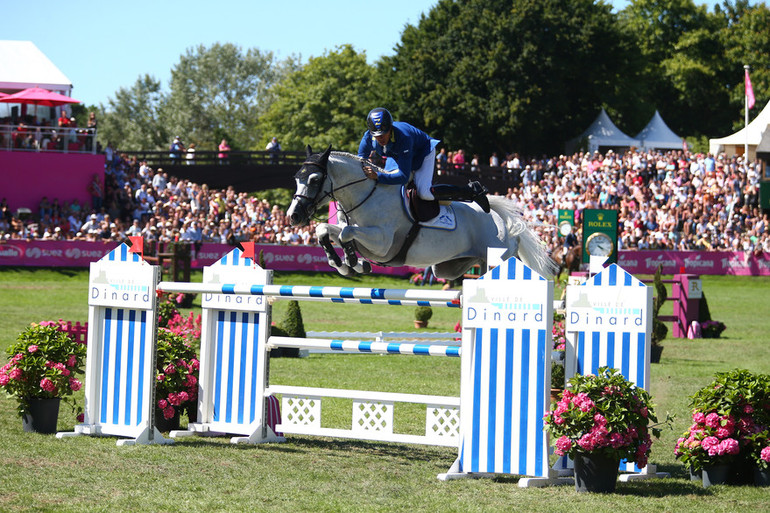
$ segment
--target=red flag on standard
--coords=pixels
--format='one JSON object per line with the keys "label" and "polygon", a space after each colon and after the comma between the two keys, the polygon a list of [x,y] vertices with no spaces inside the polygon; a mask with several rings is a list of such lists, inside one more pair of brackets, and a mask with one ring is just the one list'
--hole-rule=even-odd
{"label": "red flag on standard", "polygon": [[128,251],[132,253],[139,253],[143,257],[143,236],[130,236],[128,237],[132,244]]}
{"label": "red flag on standard", "polygon": [[745,92],[747,100],[748,109],[752,109],[755,104],[755,99],[752,85],[751,83],[748,68],[745,71]]}
{"label": "red flag on standard", "polygon": [[243,250],[242,258],[250,258],[254,261],[255,253],[255,242],[242,242],[241,246]]}

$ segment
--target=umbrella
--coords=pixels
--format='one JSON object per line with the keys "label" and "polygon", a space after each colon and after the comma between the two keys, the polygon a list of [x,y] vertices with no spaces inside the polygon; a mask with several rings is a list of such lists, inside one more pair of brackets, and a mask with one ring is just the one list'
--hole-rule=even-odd
{"label": "umbrella", "polygon": [[34,104],[37,113],[37,106],[40,105],[51,107],[74,103],[81,103],[80,101],[61,94],[50,91],[42,88],[35,87],[29,88],[7,96],[0,97],[0,102],[5,103]]}

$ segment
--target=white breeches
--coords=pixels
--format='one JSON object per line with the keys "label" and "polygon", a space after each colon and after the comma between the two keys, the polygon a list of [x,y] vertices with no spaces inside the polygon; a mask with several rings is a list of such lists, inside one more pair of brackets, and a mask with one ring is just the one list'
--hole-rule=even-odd
{"label": "white breeches", "polygon": [[431,192],[433,172],[434,172],[435,156],[435,148],[426,156],[419,169],[413,172],[413,177],[419,198],[429,201],[435,199]]}

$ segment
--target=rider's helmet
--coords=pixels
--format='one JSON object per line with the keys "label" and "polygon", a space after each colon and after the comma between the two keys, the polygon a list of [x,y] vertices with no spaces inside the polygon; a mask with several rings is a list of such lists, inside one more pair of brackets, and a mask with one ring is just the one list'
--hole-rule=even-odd
{"label": "rider's helmet", "polygon": [[367,127],[373,136],[379,136],[389,132],[393,125],[393,118],[387,109],[378,107],[370,111],[367,117]]}

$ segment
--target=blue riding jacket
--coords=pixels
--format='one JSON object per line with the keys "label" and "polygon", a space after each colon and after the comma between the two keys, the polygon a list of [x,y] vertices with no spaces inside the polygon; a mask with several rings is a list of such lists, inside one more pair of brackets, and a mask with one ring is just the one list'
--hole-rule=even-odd
{"label": "blue riding jacket", "polygon": [[358,157],[368,158],[373,150],[379,155],[388,157],[385,167],[385,172],[378,172],[378,181],[384,184],[394,184],[405,185],[409,180],[412,172],[420,168],[425,158],[435,147],[440,141],[432,138],[424,132],[405,122],[394,122],[390,140],[385,147],[379,145],[368,129],[364,134],[359,146]]}

